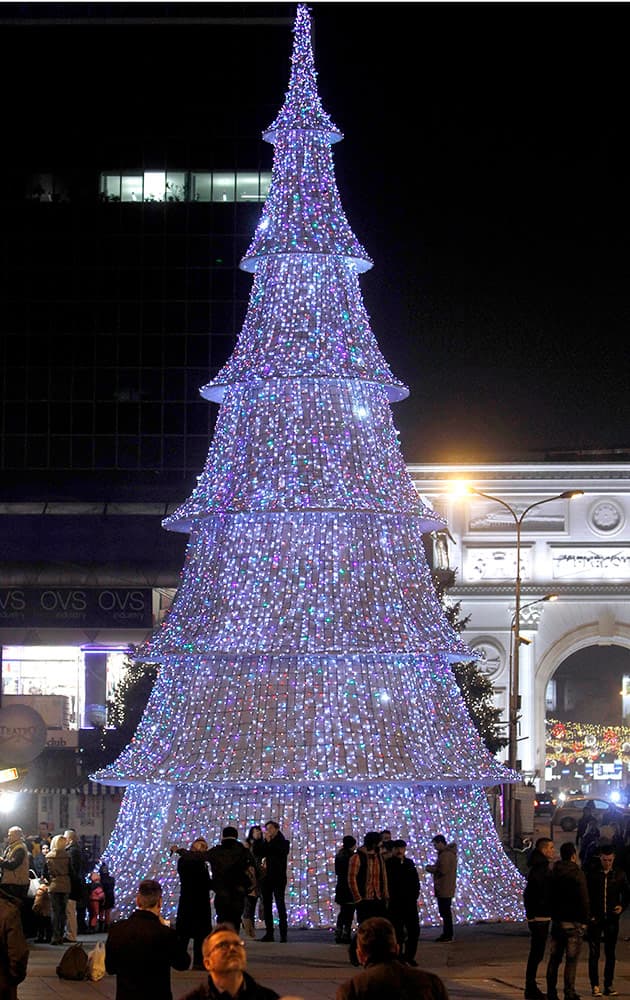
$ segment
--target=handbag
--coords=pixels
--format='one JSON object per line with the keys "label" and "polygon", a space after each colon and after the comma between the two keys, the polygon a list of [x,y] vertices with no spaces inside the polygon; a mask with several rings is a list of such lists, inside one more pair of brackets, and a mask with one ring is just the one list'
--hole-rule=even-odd
{"label": "handbag", "polygon": [[104,977],[106,973],[105,962],[105,943],[99,940],[88,956],[88,965],[86,978],[93,981],[97,981]]}
{"label": "handbag", "polygon": [[33,904],[33,912],[42,917],[49,917],[51,914],[51,903],[49,895],[48,887],[45,883],[41,883],[37,891]]}
{"label": "handbag", "polygon": [[40,886],[40,880],[33,870],[29,870],[29,886],[27,892],[27,898],[34,899]]}

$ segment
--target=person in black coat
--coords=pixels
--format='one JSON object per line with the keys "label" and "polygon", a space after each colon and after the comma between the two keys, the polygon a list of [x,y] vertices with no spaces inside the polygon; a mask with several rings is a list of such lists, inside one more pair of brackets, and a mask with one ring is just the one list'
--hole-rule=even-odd
{"label": "person in black coat", "polygon": [[183,971],[189,968],[190,960],[187,947],[161,915],[162,891],[160,883],[154,880],[143,880],[139,886],[136,900],[137,908],[128,919],[117,921],[111,926],[106,942],[105,964],[107,973],[117,977],[115,1000],[172,1000],[170,968]]}
{"label": "person in black coat", "polygon": [[553,840],[547,837],[542,837],[537,840],[528,861],[529,871],[523,897],[530,936],[530,946],[526,969],[524,1000],[544,1000],[544,994],[539,988],[536,981],[538,968],[543,959],[551,920],[550,880],[551,876],[551,865],[555,852]]}
{"label": "person in black coat", "polygon": [[260,940],[269,942],[274,940],[273,904],[275,900],[278,919],[281,943],[287,941],[288,920],[285,899],[285,893],[287,881],[287,862],[290,844],[280,830],[279,824],[274,821],[267,821],[263,840],[254,845],[256,856],[261,859],[262,867],[261,892],[263,904],[266,933]]}
{"label": "person in black coat", "polygon": [[564,957],[564,1000],[579,1000],[575,990],[575,980],[583,935],[588,925],[590,917],[589,899],[585,875],[578,865],[575,844],[566,841],[560,848],[560,860],[554,865],[550,882],[551,928],[551,944],[546,976],[548,1000],[558,1000],[557,985],[559,967]]}
{"label": "person in black coat", "polygon": [[68,828],[63,832],[67,842],[66,849],[70,862],[69,868],[70,882],[70,891],[66,905],[66,929],[65,938],[70,942],[76,942],[78,933],[78,910],[84,901],[85,889],[82,867],[82,853],[75,828]]}
{"label": "person in black coat", "polygon": [[111,921],[111,912],[115,906],[115,878],[110,872],[107,864],[103,862],[99,867],[99,873],[102,887],[104,891],[103,912],[103,920],[105,933],[108,931]]}
{"label": "person in black coat", "polygon": [[[223,829],[221,842],[209,850],[200,846],[206,841],[196,840],[195,860],[201,860],[210,864],[211,874],[211,886],[214,892],[214,903],[217,922],[231,924],[238,933],[240,928],[246,896],[255,878],[255,860],[250,850],[238,841],[238,830],[234,827],[228,826]],[[172,851],[177,851],[180,855],[180,860],[188,858],[191,852],[173,846]],[[195,960],[195,965],[202,961],[201,949],[199,945],[199,958]]]}
{"label": "person in black coat", "polygon": [[189,940],[193,938],[193,969],[204,969],[202,950],[203,941],[211,929],[212,924],[210,895],[212,884],[207,863],[208,857],[208,844],[204,838],[199,837],[192,842],[190,850],[179,848],[174,844],[171,848],[171,854],[179,854],[177,868],[180,884],[180,890],[175,929],[180,942],[187,948]]}
{"label": "person in black coat", "polygon": [[588,968],[590,981],[594,997],[599,993],[599,966],[601,942],[603,936],[605,961],[604,968],[604,993],[610,996],[613,985],[616,957],[616,946],[619,930],[619,921],[621,913],[626,909],[630,900],[630,886],[623,870],[615,865],[615,849],[613,844],[604,844],[600,846],[598,857],[593,858],[586,871],[586,877],[590,906],[590,918],[587,935],[589,950]]}
{"label": "person in black coat", "polygon": [[348,870],[349,862],[356,849],[356,838],[347,834],[343,839],[341,848],[335,856],[335,872],[336,876],[335,901],[339,907],[339,911],[336,922],[335,943],[350,943],[352,926],[355,910],[355,904],[348,883]]}
{"label": "person in black coat", "polygon": [[211,869],[215,911],[217,922],[231,924],[238,934],[240,928],[247,894],[256,879],[256,867],[253,853],[238,840],[238,830],[234,827],[228,826],[223,829],[221,842],[210,849],[207,856]]}
{"label": "person in black coat", "polygon": [[385,862],[389,892],[388,917],[394,927],[401,957],[403,961],[410,965],[416,965],[415,957],[420,934],[420,927],[417,901],[420,893],[420,883],[417,868],[413,861],[406,857],[406,842],[401,839],[393,840],[391,856]]}

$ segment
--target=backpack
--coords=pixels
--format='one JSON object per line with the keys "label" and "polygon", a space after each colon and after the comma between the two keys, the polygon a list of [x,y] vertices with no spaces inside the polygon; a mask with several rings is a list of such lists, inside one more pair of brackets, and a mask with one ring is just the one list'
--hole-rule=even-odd
{"label": "backpack", "polygon": [[99,941],[88,955],[88,965],[86,978],[92,981],[97,981],[103,978],[106,974],[105,961],[105,942]]}
{"label": "backpack", "polygon": [[88,955],[83,946],[79,943],[74,943],[64,952],[59,963],[56,968],[56,973],[60,979],[73,980],[85,980],[88,968]]}

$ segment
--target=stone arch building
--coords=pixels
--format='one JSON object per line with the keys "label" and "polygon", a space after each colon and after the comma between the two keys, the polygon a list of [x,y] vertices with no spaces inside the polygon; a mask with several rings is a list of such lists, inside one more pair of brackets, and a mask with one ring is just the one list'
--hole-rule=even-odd
{"label": "stone arch building", "polygon": [[[497,503],[474,494],[457,495],[454,481],[465,481],[479,491],[504,500],[518,517],[529,505],[572,489],[584,491],[584,495],[572,500],[553,500],[535,508],[523,519],[521,529],[521,635],[529,642],[520,648],[521,718],[518,735],[518,754],[524,775],[544,787],[546,695],[553,710],[553,688],[547,689],[561,663],[578,650],[615,645],[630,651],[630,463],[544,463],[408,466],[417,488],[446,517],[450,533],[439,540],[434,552],[434,564],[444,567],[445,555],[456,578],[448,597],[461,603],[462,614],[471,616],[464,632],[467,643],[485,654],[483,666],[495,688],[495,700],[507,719],[510,670],[510,633],[515,607],[516,553],[516,519]],[[628,721],[629,709],[624,695],[621,714],[609,720],[612,726]],[[557,602],[541,602],[550,592],[558,595]]]}

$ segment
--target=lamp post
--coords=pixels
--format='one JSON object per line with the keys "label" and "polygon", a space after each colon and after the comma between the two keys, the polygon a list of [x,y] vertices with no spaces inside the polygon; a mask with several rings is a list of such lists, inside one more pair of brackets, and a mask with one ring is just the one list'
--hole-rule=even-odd
{"label": "lamp post", "polygon": [[[497,503],[507,510],[513,519],[516,531],[515,609],[511,624],[510,635],[509,687],[508,694],[508,765],[511,770],[517,770],[517,741],[520,704],[520,636],[521,598],[521,533],[524,520],[531,511],[540,506],[558,500],[571,499],[584,495],[582,490],[568,490],[556,495],[539,500],[527,506],[520,514],[508,503],[500,497],[488,494],[473,487],[468,487],[467,493],[479,496]],[[511,783],[508,787],[508,807],[506,811],[509,845],[513,846],[515,827],[515,802]],[[553,599],[557,595],[547,595],[542,601]],[[535,600],[532,604],[540,602]]]}

